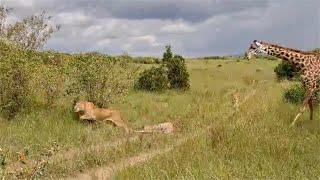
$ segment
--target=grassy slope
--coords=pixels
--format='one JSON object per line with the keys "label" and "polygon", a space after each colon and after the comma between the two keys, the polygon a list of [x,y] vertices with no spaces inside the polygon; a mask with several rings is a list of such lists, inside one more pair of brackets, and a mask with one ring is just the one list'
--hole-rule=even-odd
{"label": "grassy slope", "polygon": [[[243,62],[215,62],[193,62],[188,64],[192,74],[192,89],[189,96],[197,97],[196,93],[203,93],[207,90],[216,94],[211,98],[204,98],[196,102],[200,111],[194,112],[190,121],[198,121],[205,124],[212,123],[212,127],[205,135],[190,140],[184,145],[165,155],[160,156],[147,163],[124,170],[118,174],[117,179],[208,179],[217,178],[221,179],[238,178],[270,178],[274,179],[303,178],[320,178],[320,162],[319,121],[312,122],[308,121],[301,123],[294,129],[289,128],[289,124],[297,112],[298,107],[283,103],[280,98],[284,87],[274,81],[273,68],[276,63],[265,61],[254,61],[249,63]],[[236,89],[241,90],[243,94],[250,94],[250,81],[254,79],[261,82],[257,87],[257,93],[248,100],[234,117],[227,118],[231,112],[229,99],[224,96]],[[200,133],[200,128],[195,128],[188,133]],[[223,66],[218,69],[217,64],[221,64]],[[303,117],[306,121],[308,113]],[[259,67],[262,71],[256,72]]]}
{"label": "grassy slope", "polygon": [[[145,136],[142,141],[136,140],[130,143],[125,143],[116,148],[105,145],[123,137],[123,132],[108,125],[95,127],[82,124],[73,120],[70,110],[70,104],[62,101],[60,106],[48,111],[36,110],[27,116],[22,115],[12,122],[6,122],[0,121],[0,147],[5,150],[9,164],[15,163],[16,153],[27,147],[30,152],[29,159],[39,159],[41,153],[55,142],[59,145],[58,154],[67,155],[61,159],[55,157],[51,158],[44,172],[45,178],[52,178],[64,176],[81,171],[88,168],[104,165],[135,154],[165,147],[175,143],[175,139],[193,134],[199,134],[205,131],[205,135],[191,139],[185,144],[172,151],[149,162],[123,171],[118,174],[117,179],[139,179],[143,178],[162,179],[176,178],[180,179],[227,178],[236,177],[240,178],[257,177],[263,178],[270,177],[277,178],[300,177],[319,177],[320,144],[319,139],[319,121],[310,122],[306,121],[297,128],[289,129],[288,125],[295,115],[298,107],[286,104],[281,101],[282,86],[274,81],[273,68],[277,62],[263,61],[241,62],[229,61],[188,61],[188,65],[191,75],[191,91],[184,93],[171,91],[161,94],[157,94],[141,92],[131,92],[123,103],[114,105],[122,110],[125,117],[134,128],[139,128],[146,124],[168,121],[176,122],[180,126],[181,132],[171,136]],[[246,102],[234,117],[229,117],[233,111],[231,99],[231,95],[236,89],[240,92],[242,98],[252,92],[252,80],[258,80],[257,93]],[[211,130],[202,130],[211,125]],[[74,155],[69,158],[70,150]],[[216,67],[219,63],[223,67]],[[261,71],[256,72],[260,67]]]}

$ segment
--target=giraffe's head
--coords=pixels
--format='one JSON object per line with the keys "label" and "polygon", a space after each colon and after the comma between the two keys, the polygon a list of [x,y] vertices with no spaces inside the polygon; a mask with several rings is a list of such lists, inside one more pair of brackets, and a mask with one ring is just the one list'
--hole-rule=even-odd
{"label": "giraffe's head", "polygon": [[265,50],[266,48],[262,41],[260,41],[254,40],[250,45],[249,49],[246,51],[245,56],[247,59],[251,59],[253,55],[256,55],[261,53],[265,53]]}

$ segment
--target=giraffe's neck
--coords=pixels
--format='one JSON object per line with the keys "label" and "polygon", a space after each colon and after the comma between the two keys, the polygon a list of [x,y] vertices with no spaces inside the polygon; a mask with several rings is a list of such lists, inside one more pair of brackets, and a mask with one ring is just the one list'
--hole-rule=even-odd
{"label": "giraffe's neck", "polygon": [[277,45],[272,44],[264,43],[264,47],[263,50],[269,55],[274,56],[289,62],[293,64],[300,64],[302,63],[311,57],[315,55],[314,54],[307,52],[293,49],[279,46]]}

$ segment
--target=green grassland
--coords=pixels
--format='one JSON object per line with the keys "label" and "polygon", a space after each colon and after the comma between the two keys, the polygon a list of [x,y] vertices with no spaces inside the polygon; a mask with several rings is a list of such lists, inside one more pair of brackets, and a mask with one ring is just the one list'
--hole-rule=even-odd
{"label": "green grassland", "polygon": [[[200,126],[205,124],[211,127],[205,134],[191,139],[186,143],[170,152],[142,165],[132,167],[120,172],[117,177],[121,179],[129,179],[130,177],[152,179],[232,179],[236,178],[245,179],[305,179],[317,179],[320,175],[319,154],[319,120],[301,122],[296,128],[288,128],[299,108],[282,102],[282,93],[284,88],[288,86],[287,82],[279,83],[274,80],[273,69],[277,62],[273,61],[261,61],[257,60],[249,62],[223,61],[212,61],[206,64],[202,62],[188,62],[191,75],[192,89],[189,95],[197,100],[194,111],[184,117],[185,121],[197,121],[199,125],[191,125],[188,133],[195,134],[200,133],[204,129]],[[245,96],[256,88],[256,93],[251,96],[240,108],[238,112],[232,116],[231,101],[229,96],[234,90],[238,90]],[[258,81],[257,85],[251,85],[252,80]],[[205,94],[201,99],[198,94]],[[304,120],[309,119],[305,115]],[[205,93],[210,91],[210,95]],[[222,65],[219,69],[218,64]]]}
{"label": "green grassland", "polygon": [[[74,118],[70,102],[61,98],[55,107],[48,109],[34,108],[31,112],[21,113],[12,121],[0,120],[0,147],[6,158],[6,164],[0,171],[0,176],[11,177],[9,173],[23,166],[25,175],[31,173],[34,162],[47,159],[47,163],[36,176],[42,179],[54,179],[73,176],[94,168],[107,166],[140,154],[163,150],[164,152],[141,163],[117,171],[114,178],[119,179],[248,179],[315,179],[320,178],[320,124],[318,112],[314,121],[309,121],[307,112],[296,127],[290,129],[289,125],[298,111],[298,106],[284,103],[282,97],[283,91],[291,84],[287,82],[276,82],[273,69],[280,62],[256,59],[251,61],[221,60],[186,60],[187,66],[190,76],[191,90],[184,92],[170,90],[162,93],[152,93],[130,90],[129,94],[120,102],[112,104],[112,107],[121,109],[124,117],[135,130],[147,125],[168,121],[174,122],[177,126],[179,131],[172,135],[152,134],[135,137],[135,135],[127,136],[123,131],[108,124],[93,125],[81,123]],[[232,96],[234,92],[239,92],[241,105],[236,113],[233,105]],[[17,163],[17,152],[28,151],[27,164]],[[147,69],[152,65],[140,65]],[[176,143],[181,139],[186,139],[181,143]],[[167,147],[174,147],[169,150],[165,151]],[[52,155],[43,155],[48,153]]]}

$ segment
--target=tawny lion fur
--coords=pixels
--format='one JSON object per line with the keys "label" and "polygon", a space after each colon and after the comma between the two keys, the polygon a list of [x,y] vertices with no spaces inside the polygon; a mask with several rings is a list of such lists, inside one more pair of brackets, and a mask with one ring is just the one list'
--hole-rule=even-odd
{"label": "tawny lion fur", "polygon": [[98,122],[102,122],[109,121],[111,122],[118,127],[124,128],[127,133],[129,133],[130,129],[129,129],[127,124],[124,121],[121,116],[120,110],[102,108],[98,108],[91,102],[83,101],[77,102],[74,108],[74,111],[79,114],[79,119],[82,120],[93,120]]}
{"label": "tawny lion fur", "polygon": [[79,114],[79,119],[82,120],[91,120],[99,122],[109,121],[111,122],[118,127],[121,127],[125,129],[126,133],[134,132],[139,133],[163,133],[167,134],[172,133],[176,130],[175,129],[174,125],[170,122],[161,123],[156,125],[145,126],[143,130],[134,130],[128,127],[127,123],[124,121],[119,110],[112,109],[98,108],[91,102],[83,101],[81,101],[75,104],[74,111]]}

